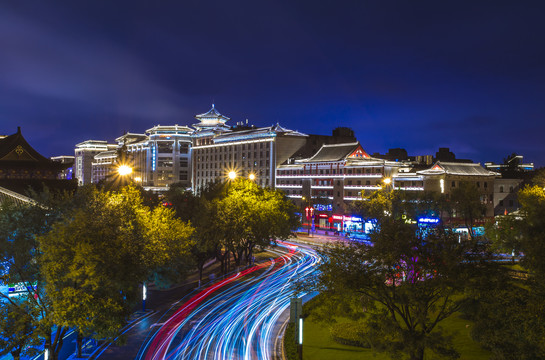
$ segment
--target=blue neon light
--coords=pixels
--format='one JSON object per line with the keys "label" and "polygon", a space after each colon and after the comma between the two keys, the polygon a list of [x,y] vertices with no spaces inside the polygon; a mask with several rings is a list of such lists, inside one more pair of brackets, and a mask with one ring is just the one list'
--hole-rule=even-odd
{"label": "blue neon light", "polygon": [[439,219],[437,218],[432,218],[422,217],[424,218],[419,218],[418,221],[420,223],[426,223],[435,224],[439,223]]}
{"label": "blue neon light", "polygon": [[152,151],[152,171],[155,171],[156,169],[156,148],[154,144],[151,149]]}

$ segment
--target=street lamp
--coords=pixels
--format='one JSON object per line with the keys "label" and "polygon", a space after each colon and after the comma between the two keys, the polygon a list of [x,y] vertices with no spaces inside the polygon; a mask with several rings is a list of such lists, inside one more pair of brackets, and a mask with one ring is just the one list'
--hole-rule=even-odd
{"label": "street lamp", "polygon": [[311,206],[310,201],[310,196],[307,200],[307,198],[303,196],[302,199],[303,201],[308,200],[307,203],[308,206],[305,207],[305,213],[307,221],[307,233],[310,237],[310,223],[311,219],[313,219],[314,208]]}
{"label": "street lamp", "polygon": [[249,175],[249,180],[254,181],[256,177],[255,174],[251,173]]}
{"label": "street lamp", "polygon": [[230,180],[234,180],[237,176],[237,175],[235,171],[231,171],[228,173],[228,177]]}
{"label": "street lamp", "polygon": [[133,170],[132,167],[131,167],[127,165],[120,165],[117,169],[119,175],[124,176],[129,175],[131,174]]}

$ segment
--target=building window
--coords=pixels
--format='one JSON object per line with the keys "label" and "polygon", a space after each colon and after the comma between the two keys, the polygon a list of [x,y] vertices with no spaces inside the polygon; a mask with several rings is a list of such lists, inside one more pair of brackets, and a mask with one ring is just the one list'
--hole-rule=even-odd
{"label": "building window", "polygon": [[171,141],[161,141],[157,142],[157,151],[160,153],[172,153],[173,151],[173,142]]}
{"label": "building window", "polygon": [[504,200],[500,200],[499,202],[499,206],[503,206],[504,204]]}
{"label": "building window", "polygon": [[512,193],[514,191],[513,186],[510,186],[509,188],[509,192]]}
{"label": "building window", "polygon": [[502,193],[504,192],[504,187],[502,186],[499,187],[499,192]]}
{"label": "building window", "polygon": [[455,187],[455,181],[452,181],[451,187]]}

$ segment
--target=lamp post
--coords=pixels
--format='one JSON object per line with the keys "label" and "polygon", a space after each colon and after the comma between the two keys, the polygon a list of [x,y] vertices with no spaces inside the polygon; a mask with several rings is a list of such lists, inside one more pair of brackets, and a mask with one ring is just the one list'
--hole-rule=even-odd
{"label": "lamp post", "polygon": [[145,304],[147,296],[147,287],[145,282],[143,282],[142,291],[142,311],[145,312]]}
{"label": "lamp post", "polygon": [[298,321],[298,349],[299,359],[302,360],[303,358],[303,319],[302,315],[300,315]]}
{"label": "lamp post", "polygon": [[302,199],[303,201],[307,200],[307,205],[305,208],[305,214],[307,221],[307,235],[311,236],[310,235],[310,229],[311,225],[310,222],[312,218],[313,220],[314,209],[311,205],[310,202],[310,198],[307,199],[307,198],[303,196]]}

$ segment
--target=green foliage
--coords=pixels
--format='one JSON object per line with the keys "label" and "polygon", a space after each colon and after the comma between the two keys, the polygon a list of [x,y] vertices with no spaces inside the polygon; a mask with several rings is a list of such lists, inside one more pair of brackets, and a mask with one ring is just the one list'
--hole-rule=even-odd
{"label": "green foliage", "polygon": [[284,197],[283,193],[267,188],[263,188],[246,179],[238,179],[227,186],[224,197],[217,200],[217,221],[221,230],[222,237],[226,242],[226,247],[232,251],[239,264],[244,252],[249,262],[255,247],[262,249],[278,239],[286,239],[290,236],[292,231],[298,224],[293,204]]}
{"label": "green foliage", "polygon": [[295,340],[295,326],[293,323],[289,323],[286,328],[283,340],[284,344],[284,348],[286,359],[291,360],[299,360],[299,358],[296,341]]}
{"label": "green foliage", "polygon": [[330,329],[332,339],[340,344],[360,347],[365,348],[370,348],[370,343],[366,340],[367,334],[367,330],[365,325],[361,323],[357,322],[347,322],[341,323],[333,324]]}
{"label": "green foliage", "polygon": [[536,171],[536,173],[534,177],[532,179],[532,184],[544,188],[545,186],[545,168],[541,168],[540,170]]}
{"label": "green foliage", "polygon": [[191,251],[200,271],[204,262],[214,255],[224,266],[224,261],[232,254],[237,265],[241,265],[244,259],[248,264],[252,262],[253,252],[268,246],[278,239],[287,239],[298,225],[298,220],[295,214],[295,207],[290,201],[286,199],[283,193],[269,188],[262,188],[250,180],[241,178],[228,183],[211,183],[196,196],[177,186],[172,186],[166,195],[166,199],[171,203],[179,218],[190,220],[196,230],[193,237],[196,242]]}
{"label": "green foliage", "polygon": [[375,219],[379,222],[386,218],[405,219],[410,219],[414,220],[423,216],[440,216],[444,212],[449,211],[447,203],[442,195],[432,192],[412,193],[405,191],[391,190],[380,190],[372,193],[361,200],[355,201],[352,205],[352,211],[367,219]]}
{"label": "green foliage", "polygon": [[24,299],[14,299],[4,304],[0,309],[0,356],[11,354],[14,359],[19,359],[21,355],[31,357],[38,353],[37,348],[41,343],[40,339],[34,334],[34,326],[36,317],[26,306]]}
{"label": "green foliage", "polygon": [[512,279],[504,279],[496,284],[495,288],[481,294],[473,308],[466,309],[469,316],[476,320],[476,326],[471,336],[493,352],[493,359],[536,359],[545,358],[545,286],[542,279],[545,274],[545,265],[543,261],[545,254],[545,190],[539,186],[528,186],[519,191],[520,213],[499,217],[496,224],[487,228],[487,234],[494,241],[497,249],[524,253],[520,263],[528,272],[529,277],[519,283]]}
{"label": "green foliage", "polygon": [[523,287],[511,283],[507,283],[502,287],[482,294],[477,304],[468,311],[468,315],[476,324],[471,333],[473,338],[485,348],[491,351],[493,355],[491,359],[497,360],[518,359],[522,360],[541,359],[545,357],[545,324],[543,317],[545,306],[541,297]]}
{"label": "green foliage", "polygon": [[91,188],[77,195],[85,198],[74,200],[81,205],[68,213],[52,227],[51,231],[39,237],[40,242],[42,271],[46,280],[46,288],[53,306],[55,323],[63,326],[77,328],[82,335],[100,338],[115,336],[125,322],[135,303],[141,299],[140,284],[148,279],[157,270],[177,262],[183,262],[189,253],[192,228],[174,217],[173,211],[162,207],[151,209],[145,206],[138,190],[131,185],[116,192],[107,192]]}
{"label": "green foliage", "polygon": [[466,292],[470,287],[482,288],[493,264],[485,261],[489,258],[486,244],[472,240],[459,243],[457,235],[444,229],[428,233],[425,238],[414,227],[392,217],[382,219],[376,232],[371,235],[373,246],[357,243],[340,243],[330,244],[321,251],[324,260],[320,266],[314,285],[323,295],[322,311],[316,312],[326,320],[339,315],[361,320],[366,326],[366,337],[361,341],[368,341],[374,350],[387,353],[393,358],[423,359],[426,348],[438,356],[453,359],[459,357],[451,343],[451,336],[437,325],[457,311],[467,301]]}
{"label": "green foliage", "polygon": [[[8,314],[2,322],[0,330],[3,338],[7,341],[1,346],[5,349],[10,349],[14,358],[21,349],[22,343],[34,344],[39,341],[40,337],[54,350],[51,355],[55,359],[62,345],[62,336],[66,330],[62,327],[57,328],[56,337],[53,337],[52,329],[54,324],[51,301],[44,289],[44,279],[39,261],[40,252],[38,246],[37,237],[47,233],[55,222],[71,207],[70,194],[64,193],[50,193],[46,188],[43,193],[37,194],[33,192],[32,197],[39,202],[33,205],[28,204],[17,206],[9,203],[3,203],[0,212],[0,282],[7,284],[21,284],[27,289],[17,298],[11,298],[4,294],[0,294],[5,299],[0,304],[0,310],[3,314],[10,313],[17,314],[17,322],[11,321]],[[34,330],[29,333],[24,330],[28,325]]]}
{"label": "green foliage", "polygon": [[454,189],[451,194],[451,201],[457,216],[463,218],[466,226],[468,228],[470,236],[474,237],[473,231],[474,223],[476,219],[482,218],[485,212],[485,206],[481,201],[481,195],[475,184],[471,182],[464,182],[462,181],[457,188]]}

